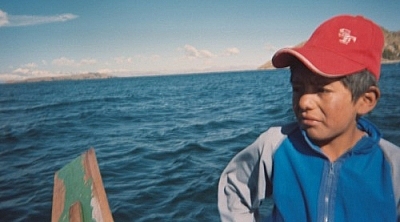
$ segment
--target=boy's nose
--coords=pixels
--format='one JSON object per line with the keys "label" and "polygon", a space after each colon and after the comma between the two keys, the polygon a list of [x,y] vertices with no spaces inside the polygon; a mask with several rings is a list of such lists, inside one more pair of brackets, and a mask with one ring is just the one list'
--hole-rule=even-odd
{"label": "boy's nose", "polygon": [[298,108],[302,111],[304,111],[312,109],[315,105],[315,94],[311,93],[305,93],[301,95],[298,100]]}

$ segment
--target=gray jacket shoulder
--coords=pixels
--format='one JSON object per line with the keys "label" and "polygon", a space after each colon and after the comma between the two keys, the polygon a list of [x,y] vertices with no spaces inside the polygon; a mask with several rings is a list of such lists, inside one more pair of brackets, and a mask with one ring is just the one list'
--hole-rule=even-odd
{"label": "gray jacket shoulder", "polygon": [[295,130],[297,127],[297,123],[292,123],[285,125],[281,126],[277,126],[269,128],[268,130],[261,134],[257,140],[258,144],[266,148],[267,145],[267,149],[272,151],[273,153],[277,149],[282,141],[286,138],[288,134]]}
{"label": "gray jacket shoulder", "polygon": [[269,129],[260,135],[256,142],[261,149],[262,150],[261,157],[261,158],[266,166],[267,172],[268,177],[271,178],[272,173],[273,157],[275,153],[276,149],[277,150],[284,139],[287,138],[287,135],[296,129],[297,125],[296,123],[292,123],[286,125],[273,127],[269,128]]}
{"label": "gray jacket shoulder", "polygon": [[384,154],[385,158],[389,163],[391,166],[392,172],[393,186],[395,194],[395,196],[398,206],[398,213],[400,213],[400,148],[392,143],[384,139],[379,140],[379,144]]}

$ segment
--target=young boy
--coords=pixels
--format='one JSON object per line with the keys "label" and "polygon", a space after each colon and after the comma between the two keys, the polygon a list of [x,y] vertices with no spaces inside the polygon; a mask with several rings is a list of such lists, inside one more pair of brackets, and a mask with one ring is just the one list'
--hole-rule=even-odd
{"label": "young boy", "polygon": [[318,27],[307,42],[302,47],[281,49],[273,56],[272,63],[276,68],[290,67],[291,75],[293,110],[298,122],[279,127],[273,127],[265,132],[252,144],[235,156],[222,173],[219,184],[218,205],[222,221],[260,221],[258,209],[265,197],[272,197],[274,204],[273,212],[265,221],[400,221],[400,149],[382,138],[379,130],[362,116],[373,110],[381,94],[377,85],[380,75],[380,62],[384,40],[381,28],[369,20],[360,16],[341,15],[329,19]]}

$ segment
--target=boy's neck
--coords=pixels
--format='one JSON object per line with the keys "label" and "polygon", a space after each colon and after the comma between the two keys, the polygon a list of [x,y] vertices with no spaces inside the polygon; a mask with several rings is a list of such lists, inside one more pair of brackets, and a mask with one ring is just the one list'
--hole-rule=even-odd
{"label": "boy's neck", "polygon": [[335,162],[335,161],[349,150],[354,147],[359,140],[365,135],[365,132],[364,132],[357,128],[355,128],[355,129],[347,134],[348,135],[338,137],[333,139],[327,143],[320,145],[321,150],[330,161],[331,162]]}

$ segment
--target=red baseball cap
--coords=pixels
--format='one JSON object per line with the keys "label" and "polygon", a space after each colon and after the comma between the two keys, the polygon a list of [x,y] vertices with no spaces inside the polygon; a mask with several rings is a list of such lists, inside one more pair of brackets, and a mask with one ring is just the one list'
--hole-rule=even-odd
{"label": "red baseball cap", "polygon": [[291,65],[294,57],[298,59],[312,71],[321,75],[328,77],[338,77],[356,73],[366,69],[372,73],[378,81],[380,75],[381,59],[384,41],[383,33],[380,27],[373,22],[361,16],[339,15],[328,20],[321,24],[314,32],[306,43],[299,47],[279,49],[272,58],[272,64],[277,68],[283,68]]}

